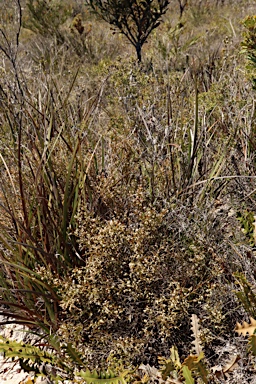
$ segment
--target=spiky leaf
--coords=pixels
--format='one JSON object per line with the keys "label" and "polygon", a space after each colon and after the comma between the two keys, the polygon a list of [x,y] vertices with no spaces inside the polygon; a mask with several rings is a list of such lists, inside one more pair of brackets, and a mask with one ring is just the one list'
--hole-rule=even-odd
{"label": "spiky leaf", "polygon": [[183,376],[185,379],[185,383],[188,384],[194,384],[194,380],[192,376],[191,372],[187,366],[183,366],[182,368],[182,372]]}
{"label": "spiky leaf", "polygon": [[194,345],[196,354],[199,355],[202,350],[201,345],[200,347],[199,329],[199,320],[197,316],[198,315],[192,314],[191,321],[192,326],[191,327],[193,333],[194,339],[195,340],[191,343]]}
{"label": "spiky leaf", "polygon": [[247,323],[248,322],[243,322],[243,324],[237,323],[235,330],[238,334],[246,336],[248,332],[249,335],[253,335],[255,331],[256,327],[256,320],[254,320],[251,316],[250,318],[251,324]]}
{"label": "spiky leaf", "polygon": [[209,373],[203,361],[204,355],[202,351],[199,355],[199,356],[194,355],[190,355],[184,360],[183,365],[187,366],[191,372],[193,371],[197,371],[197,372],[200,376],[204,382],[204,383],[208,383],[208,377]]}
{"label": "spiky leaf", "polygon": [[122,383],[120,384],[125,384],[124,376],[130,371],[128,370],[127,370],[122,373],[118,376],[116,376],[113,372],[109,370],[105,372],[96,373],[98,372],[96,371],[91,372],[88,370],[84,371],[80,371],[77,375],[78,377],[82,377],[87,383],[88,384],[94,383],[99,384],[105,384],[103,383],[110,384],[117,384]]}
{"label": "spiky leaf", "polygon": [[6,358],[11,358],[15,357],[20,358],[27,360],[31,360],[32,362],[51,363],[55,362],[55,357],[51,354],[37,347],[32,345],[14,341],[14,340],[5,339],[4,337],[0,336],[0,352],[2,352]]}

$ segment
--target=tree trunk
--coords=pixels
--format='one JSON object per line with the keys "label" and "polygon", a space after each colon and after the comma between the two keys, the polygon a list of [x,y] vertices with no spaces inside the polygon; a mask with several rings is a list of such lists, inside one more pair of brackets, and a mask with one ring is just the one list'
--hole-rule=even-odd
{"label": "tree trunk", "polygon": [[140,42],[137,42],[136,46],[135,49],[136,47],[137,57],[137,58],[140,63],[142,58],[141,56],[142,46]]}

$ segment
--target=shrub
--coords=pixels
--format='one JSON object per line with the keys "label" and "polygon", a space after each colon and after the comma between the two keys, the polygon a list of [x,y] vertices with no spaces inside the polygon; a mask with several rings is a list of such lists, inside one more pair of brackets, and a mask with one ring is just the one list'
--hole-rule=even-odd
{"label": "shrub", "polygon": [[66,3],[62,1],[56,0],[52,1],[46,0],[28,0],[27,4],[27,8],[29,13],[26,19],[23,24],[27,28],[42,35],[43,37],[47,37],[51,36],[56,38],[58,44],[62,44],[64,41],[64,36],[61,27],[67,20],[71,16],[72,12],[71,6]]}
{"label": "shrub", "polygon": [[[188,209],[178,204],[151,206],[147,201],[142,187],[135,193],[125,198],[126,207],[122,209],[122,204],[113,207],[113,203],[121,200],[118,189],[107,192],[106,183],[100,196],[106,213],[102,216],[92,214],[86,207],[86,203],[80,208],[77,218],[79,226],[75,234],[79,240],[81,257],[85,260],[85,267],[73,268],[69,278],[56,280],[52,275],[52,280],[39,271],[49,284],[54,284],[60,297],[64,318],[58,333],[63,341],[71,340],[78,350],[94,365],[104,366],[107,359],[121,359],[125,365],[144,363],[156,364],[158,353],[167,354],[171,345],[175,343],[184,348],[188,334],[189,324],[187,320],[190,313],[197,312],[202,317],[204,331],[203,344],[209,346],[216,336],[227,331],[232,320],[227,318],[225,304],[231,300],[235,303],[235,298],[229,291],[229,285],[232,280],[231,272],[233,268],[232,251],[225,243],[225,238],[220,232],[212,231],[214,221],[212,217],[192,207]],[[219,250],[212,248],[218,238]]]}

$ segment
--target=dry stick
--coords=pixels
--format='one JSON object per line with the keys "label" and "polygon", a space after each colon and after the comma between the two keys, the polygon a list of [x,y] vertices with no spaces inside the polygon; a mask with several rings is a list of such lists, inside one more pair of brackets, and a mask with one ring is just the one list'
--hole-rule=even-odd
{"label": "dry stick", "polygon": [[196,182],[190,185],[185,188],[184,188],[182,192],[183,192],[194,187],[199,185],[204,184],[210,181],[220,180],[241,178],[256,179],[256,176],[252,176],[238,175],[233,175],[228,176],[224,176],[212,177],[208,179],[203,180],[198,182]]}
{"label": "dry stick", "polygon": [[198,92],[197,81],[196,76],[194,80],[195,88],[195,93],[194,114],[194,128],[192,133],[190,130],[191,140],[190,161],[188,169],[187,180],[187,186],[189,185],[192,180],[193,170],[195,162],[197,150],[198,142],[198,125],[199,121],[198,116],[199,111],[198,108]]}

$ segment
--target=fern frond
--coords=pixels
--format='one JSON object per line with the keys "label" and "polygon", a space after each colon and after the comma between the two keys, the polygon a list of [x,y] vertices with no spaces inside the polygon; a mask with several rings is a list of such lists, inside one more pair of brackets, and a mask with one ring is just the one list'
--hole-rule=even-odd
{"label": "fern frond", "polygon": [[195,383],[193,378],[191,372],[187,366],[183,366],[182,369],[182,373],[185,380],[185,383],[188,384],[193,384]]}
{"label": "fern frond", "polygon": [[203,382],[207,384],[208,382],[209,373],[203,361],[204,357],[204,355],[202,351],[199,355],[200,356],[194,355],[189,355],[184,361],[182,365],[185,366],[187,366],[190,371],[197,371],[197,372],[200,376],[202,378]]}
{"label": "fern frond", "polygon": [[[70,371],[70,368],[63,363],[60,358],[49,352],[43,350],[36,346],[7,339],[0,335],[0,353],[3,353],[5,358],[18,358],[22,369],[23,369],[27,372],[33,371],[37,375],[45,376],[48,372],[44,372],[41,366],[48,363],[51,367],[63,369],[66,373]],[[84,379],[89,384],[93,383],[97,384],[126,384],[124,377],[131,371],[126,370],[117,376],[110,370],[104,371],[99,373],[96,371],[91,371],[88,370],[76,372],[76,376]],[[85,366],[80,357],[80,355],[69,343],[66,348],[66,351],[75,363]],[[53,380],[62,379],[56,376]]]}
{"label": "fern frond", "polygon": [[126,384],[126,380],[125,382],[124,377],[129,371],[130,370],[126,370],[123,372],[118,376],[117,376],[110,370],[106,370],[108,371],[97,373],[99,372],[95,371],[92,372],[88,370],[85,371],[81,371],[76,374],[78,377],[82,377],[87,383],[88,384],[94,383],[97,384],[117,384],[121,383],[122,384]]}
{"label": "fern frond", "polygon": [[51,364],[55,362],[55,356],[35,346],[29,344],[25,344],[21,342],[15,342],[17,341],[7,339],[0,335],[0,352],[3,353],[5,358],[19,358],[27,360],[30,360],[35,363],[41,362],[42,363],[49,363]]}
{"label": "fern frond", "polygon": [[[13,359],[17,358],[22,369],[26,372],[33,372],[37,376],[46,376],[50,377],[57,382],[63,378],[58,376],[55,372],[56,368],[61,372],[61,376],[70,373],[70,368],[63,363],[62,359],[50,352],[44,350],[36,346],[19,342],[5,338],[2,336],[0,336],[0,353],[3,353],[4,357]],[[46,369],[47,365],[49,369]],[[52,368],[54,370],[51,372]],[[51,373],[54,371],[54,374]]]}

